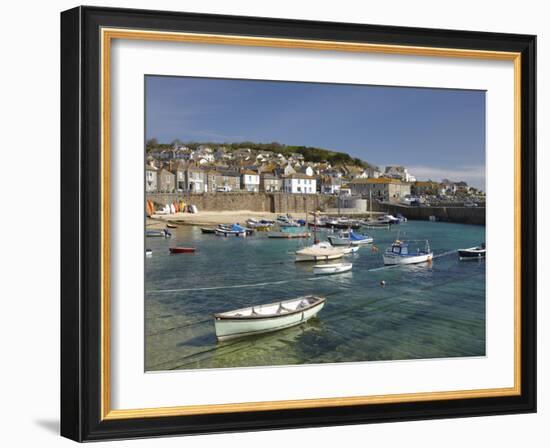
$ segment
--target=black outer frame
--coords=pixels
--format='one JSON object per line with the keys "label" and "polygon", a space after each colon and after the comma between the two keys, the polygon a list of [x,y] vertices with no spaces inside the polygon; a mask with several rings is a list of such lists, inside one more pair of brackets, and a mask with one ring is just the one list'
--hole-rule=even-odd
{"label": "black outer frame", "polygon": [[[457,417],[536,412],[536,62],[536,36],[524,35],[293,20],[91,7],[78,7],[61,13],[61,435],[79,441],[306,427]],[[522,54],[521,75],[521,200],[522,204],[521,261],[521,395],[517,396],[302,409],[100,421],[100,329],[101,279],[100,232],[101,193],[100,188],[100,27],[242,35],[266,37],[307,39],[518,52]]]}

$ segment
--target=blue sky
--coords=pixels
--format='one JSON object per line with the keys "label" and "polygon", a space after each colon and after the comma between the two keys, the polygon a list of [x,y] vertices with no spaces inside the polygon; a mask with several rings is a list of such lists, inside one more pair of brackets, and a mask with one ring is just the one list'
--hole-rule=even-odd
{"label": "blue sky", "polygon": [[278,142],[289,145],[315,146],[348,153],[381,167],[393,164],[405,165],[418,179],[440,180],[446,177],[452,180],[465,180],[471,185],[485,189],[485,91],[476,91],[311,83],[146,76],[146,138],[156,137],[160,142],[170,142],[177,138],[183,141],[237,142],[247,140],[259,142]]}

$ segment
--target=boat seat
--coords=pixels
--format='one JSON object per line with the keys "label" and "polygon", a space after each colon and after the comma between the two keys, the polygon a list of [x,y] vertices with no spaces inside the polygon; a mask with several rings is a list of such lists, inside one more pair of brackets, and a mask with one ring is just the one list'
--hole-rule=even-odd
{"label": "boat seat", "polygon": [[279,305],[278,312],[282,311],[289,312],[295,311],[289,308],[286,308],[282,303]]}

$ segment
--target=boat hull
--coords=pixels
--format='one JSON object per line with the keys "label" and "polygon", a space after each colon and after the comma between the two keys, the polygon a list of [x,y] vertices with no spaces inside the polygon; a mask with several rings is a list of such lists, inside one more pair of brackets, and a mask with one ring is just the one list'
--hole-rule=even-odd
{"label": "boat hull", "polygon": [[215,319],[215,330],[218,340],[222,341],[277,331],[298,325],[304,323],[318,314],[324,306],[325,300],[303,311],[281,316],[251,319]]}
{"label": "boat hull", "polygon": [[169,238],[171,234],[169,232],[161,230],[147,230],[145,234],[147,238],[148,237],[152,237]]}
{"label": "boat hull", "polygon": [[428,254],[412,255],[401,256],[401,255],[394,256],[386,254],[383,255],[384,265],[405,265],[421,263],[428,262],[432,261],[433,257],[433,252]]}
{"label": "boat hull", "polygon": [[344,254],[343,250],[341,253],[335,253],[319,255],[306,254],[302,254],[296,253],[296,262],[317,261],[324,261],[333,260],[341,258]]}
{"label": "boat hull", "polygon": [[354,240],[347,238],[343,238],[331,236],[329,236],[328,239],[331,244],[331,245],[336,246],[357,246],[374,243],[373,242],[373,238],[367,238],[360,240]]}
{"label": "boat hull", "polygon": [[237,231],[226,230],[220,229],[216,229],[215,232],[216,235],[221,236],[227,237],[230,236],[244,237],[248,236],[246,231],[241,232]]}
{"label": "boat hull", "polygon": [[173,248],[169,248],[170,253],[176,254],[185,253],[193,253],[197,250],[195,248],[181,247],[171,247]]}
{"label": "boat hull", "polygon": [[352,263],[343,263],[338,265],[326,265],[314,266],[313,271],[314,275],[330,275],[344,273],[352,270]]}
{"label": "boat hull", "polygon": [[464,250],[460,250],[458,251],[459,259],[462,260],[473,260],[484,259],[486,254],[485,251]]}

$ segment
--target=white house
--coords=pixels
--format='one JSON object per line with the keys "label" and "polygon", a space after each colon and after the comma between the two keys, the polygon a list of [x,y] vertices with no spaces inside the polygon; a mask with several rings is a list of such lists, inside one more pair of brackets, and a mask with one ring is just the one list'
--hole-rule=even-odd
{"label": "white house", "polygon": [[314,175],[315,173],[314,169],[310,166],[309,165],[305,165],[300,167],[299,166],[295,167],[294,168],[295,171],[306,175],[310,177]]}
{"label": "white house", "polygon": [[260,174],[250,170],[246,170],[241,173],[241,186],[243,190],[251,192],[259,192],[260,186]]}
{"label": "white house", "polygon": [[315,194],[317,190],[316,179],[317,178],[300,173],[292,174],[286,176],[283,180],[283,191],[288,193],[311,194]]}

